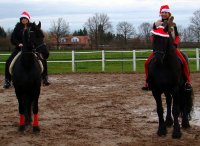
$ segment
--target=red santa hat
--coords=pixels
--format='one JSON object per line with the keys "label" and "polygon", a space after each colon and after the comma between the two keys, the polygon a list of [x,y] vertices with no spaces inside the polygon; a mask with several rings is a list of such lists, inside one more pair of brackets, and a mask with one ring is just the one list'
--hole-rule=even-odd
{"label": "red santa hat", "polygon": [[155,35],[157,35],[163,37],[169,37],[169,36],[168,32],[166,32],[164,31],[164,27],[162,26],[158,26],[157,29],[155,29],[151,30],[151,33]]}
{"label": "red santa hat", "polygon": [[162,5],[160,8],[160,13],[165,12],[170,12],[170,9],[168,5]]}
{"label": "red santa hat", "polygon": [[30,22],[30,16],[28,12],[25,11],[21,13],[20,18],[27,18]]}

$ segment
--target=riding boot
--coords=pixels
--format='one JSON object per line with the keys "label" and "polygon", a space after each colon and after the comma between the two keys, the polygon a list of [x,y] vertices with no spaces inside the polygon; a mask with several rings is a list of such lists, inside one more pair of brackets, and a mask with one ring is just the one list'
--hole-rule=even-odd
{"label": "riding boot", "polygon": [[142,90],[148,91],[149,89],[148,83],[145,83],[145,85],[146,86],[142,87]]}
{"label": "riding boot", "polygon": [[48,80],[48,76],[45,76],[43,79],[43,85],[45,86],[49,86],[50,84],[50,82]]}
{"label": "riding boot", "polygon": [[5,80],[3,88],[6,89],[8,89],[11,85],[11,76],[9,72],[9,70],[10,60],[7,60],[5,66]]}
{"label": "riding boot", "polygon": [[185,85],[185,90],[187,91],[191,91],[192,90],[192,86],[191,86],[190,82],[186,82]]}

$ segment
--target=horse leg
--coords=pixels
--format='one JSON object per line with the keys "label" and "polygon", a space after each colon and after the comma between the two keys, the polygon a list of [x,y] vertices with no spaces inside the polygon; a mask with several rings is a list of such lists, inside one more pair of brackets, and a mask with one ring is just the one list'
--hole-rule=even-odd
{"label": "horse leg", "polygon": [[174,119],[174,124],[172,138],[180,138],[182,134],[180,128],[180,126],[178,118],[180,114],[180,109],[178,96],[172,96],[174,97],[173,100],[174,98],[173,102],[173,106],[172,111]]}
{"label": "horse leg", "polygon": [[37,90],[37,88],[34,93],[34,97],[32,98],[34,98],[33,105],[33,112],[34,116],[33,121],[33,132],[36,133],[40,132],[39,124],[38,119],[38,101],[40,93],[40,89]]}
{"label": "horse leg", "polygon": [[188,91],[184,91],[186,92],[180,92],[182,93],[181,96],[181,98],[184,100],[181,100],[181,109],[182,123],[182,127],[185,128],[190,128],[190,126],[189,121],[191,108],[189,107],[192,107],[193,103],[192,99],[191,95],[192,97],[192,92]]}
{"label": "horse leg", "polygon": [[172,98],[172,96],[168,93],[166,92],[164,93],[166,97],[167,109],[167,113],[165,122],[167,127],[171,127],[173,125],[173,121],[171,113]]}
{"label": "horse leg", "polygon": [[183,128],[190,128],[189,120],[189,116],[187,112],[185,111],[183,111],[182,114],[182,124],[181,124]]}
{"label": "horse leg", "polygon": [[26,102],[25,106],[26,104],[25,115],[25,125],[30,125],[32,121],[31,112],[31,104],[32,102],[29,98],[29,94],[27,94],[26,98],[27,98],[25,102]]}
{"label": "horse leg", "polygon": [[15,90],[18,102],[18,108],[20,116],[19,119],[19,127],[18,129],[21,133],[22,132],[25,130],[25,124],[24,109],[24,105],[22,100],[22,96],[19,91],[16,90],[16,92]]}
{"label": "horse leg", "polygon": [[157,108],[157,112],[159,120],[159,124],[158,131],[157,132],[158,136],[166,135],[167,131],[163,116],[163,109],[162,105],[161,94],[159,94],[152,92],[154,97],[156,101]]}

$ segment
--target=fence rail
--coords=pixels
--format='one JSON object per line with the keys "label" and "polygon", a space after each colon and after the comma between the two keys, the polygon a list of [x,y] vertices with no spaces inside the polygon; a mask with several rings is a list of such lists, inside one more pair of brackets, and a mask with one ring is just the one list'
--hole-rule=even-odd
{"label": "fence rail", "polygon": [[[133,62],[133,70],[135,73],[136,69],[136,65],[137,67],[136,61],[144,61],[148,58],[137,58],[137,53],[141,52],[145,53],[146,52],[150,52],[153,50],[140,50],[124,51],[118,50],[120,51],[107,51],[103,50],[99,51],[95,51],[81,52],[72,50],[71,52],[49,52],[52,54],[71,54],[72,56],[72,60],[63,60],[57,61],[51,60],[47,62],[50,63],[71,63],[72,65],[72,72],[75,72],[75,63],[84,62],[101,62],[102,64],[102,65],[101,69],[103,73],[105,70],[105,62]],[[132,59],[106,59],[105,53],[132,53]],[[101,59],[97,59],[87,60],[88,59],[83,60],[79,60],[75,58],[75,55],[78,54],[93,54],[95,53],[101,53]],[[196,57],[194,58],[187,58],[190,60],[195,60],[196,62],[196,71],[199,71],[200,67],[200,49],[198,48],[194,49],[196,50],[192,49],[193,50],[185,49],[181,49],[181,51],[186,52],[196,52]],[[0,56],[11,55],[7,53],[5,54],[0,54]],[[1,63],[6,63],[4,62],[0,62]]]}

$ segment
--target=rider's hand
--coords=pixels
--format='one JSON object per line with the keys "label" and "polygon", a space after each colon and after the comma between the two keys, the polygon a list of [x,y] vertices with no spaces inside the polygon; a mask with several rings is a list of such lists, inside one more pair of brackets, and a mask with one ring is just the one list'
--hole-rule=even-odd
{"label": "rider's hand", "polygon": [[23,47],[23,44],[21,43],[17,46],[22,47]]}

